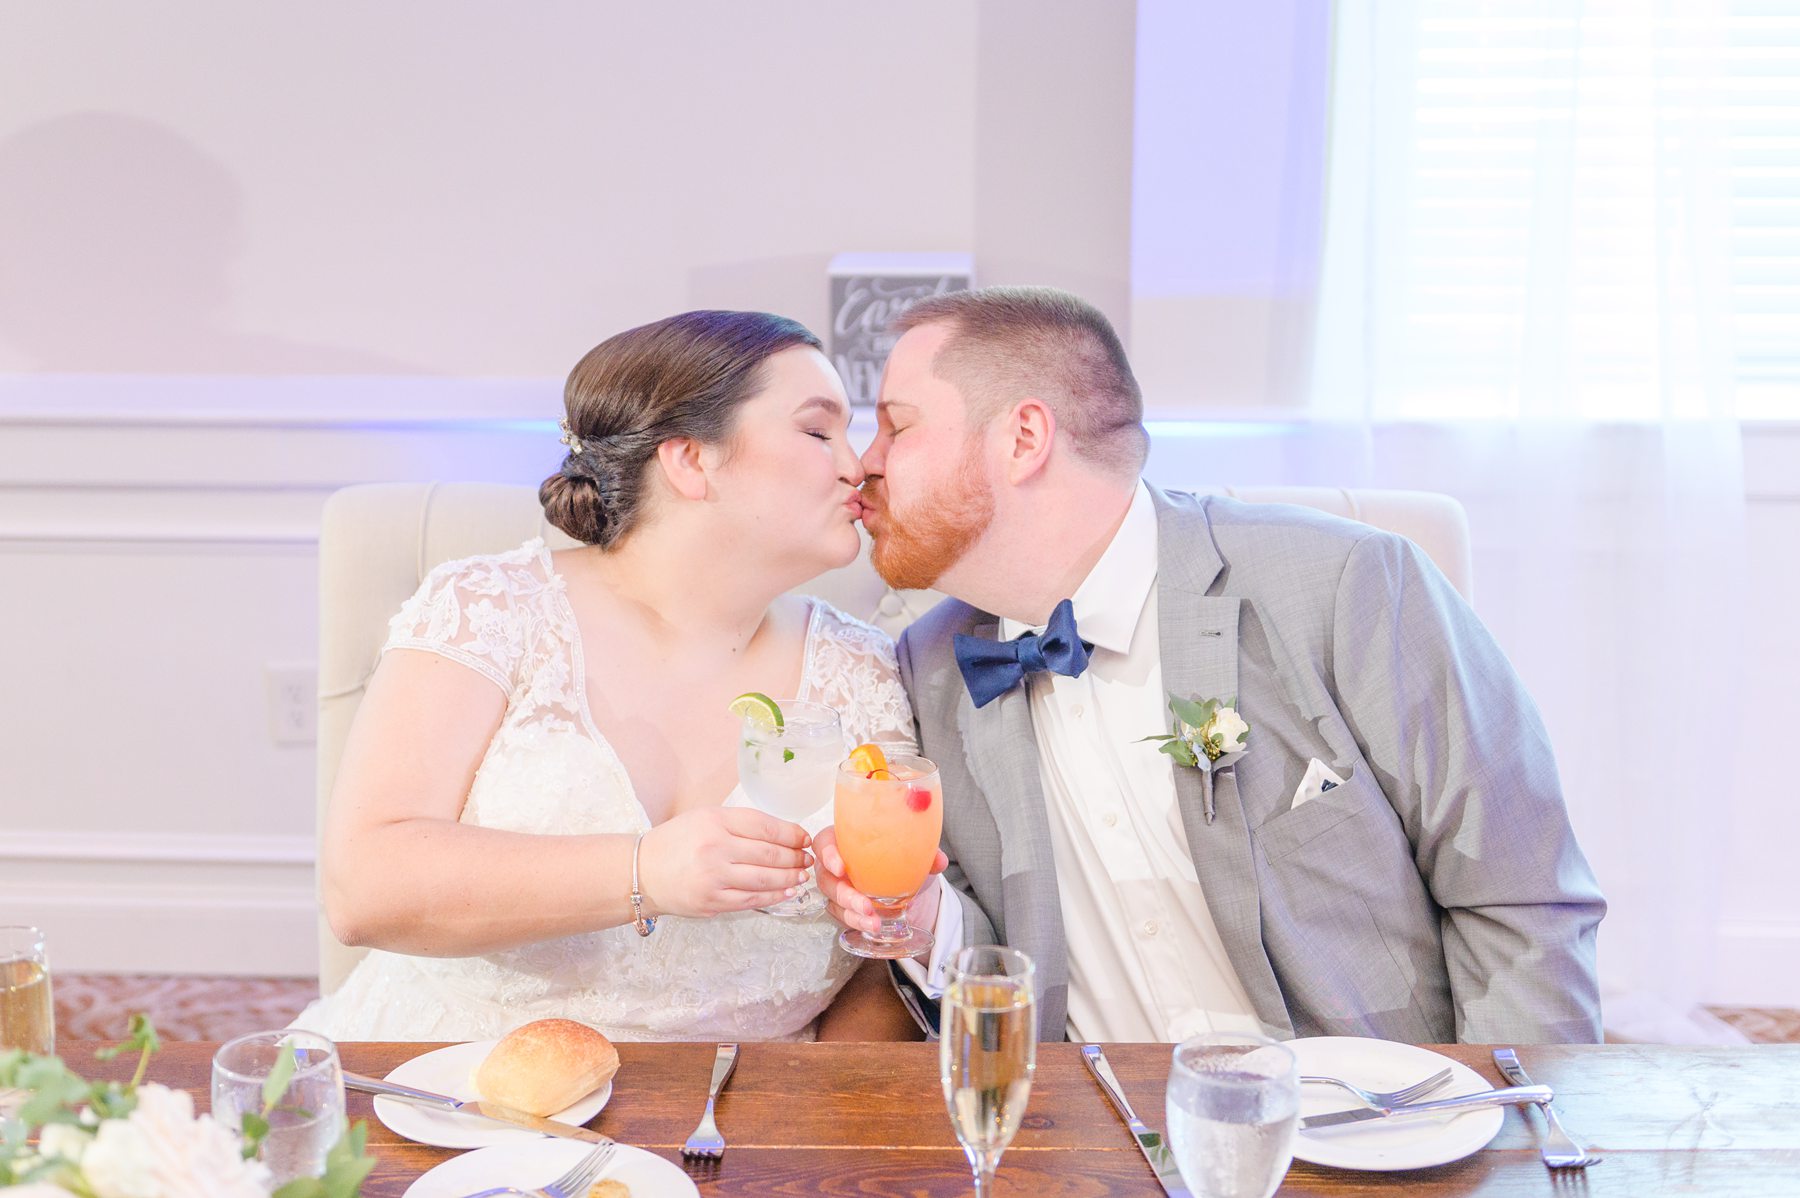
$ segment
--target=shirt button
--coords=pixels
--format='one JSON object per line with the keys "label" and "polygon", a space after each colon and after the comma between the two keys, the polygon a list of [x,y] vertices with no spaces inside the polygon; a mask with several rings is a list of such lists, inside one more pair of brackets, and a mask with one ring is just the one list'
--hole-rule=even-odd
{"label": "shirt button", "polygon": [[1118,817],[1116,813],[1108,812],[1103,817],[1102,823],[1109,828],[1117,826],[1118,821]]}
{"label": "shirt button", "polygon": [[1075,717],[1079,718],[1084,715],[1084,706],[1080,704],[1077,704],[1072,707],[1072,713]]}
{"label": "shirt button", "polygon": [[1157,935],[1160,927],[1159,923],[1155,920],[1146,920],[1142,926],[1142,932],[1145,937],[1153,937]]}

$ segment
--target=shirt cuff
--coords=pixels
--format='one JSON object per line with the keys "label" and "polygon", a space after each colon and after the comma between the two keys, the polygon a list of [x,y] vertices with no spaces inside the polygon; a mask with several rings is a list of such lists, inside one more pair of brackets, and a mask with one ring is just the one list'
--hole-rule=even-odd
{"label": "shirt cuff", "polygon": [[940,898],[932,933],[935,942],[929,956],[923,964],[917,958],[901,958],[898,963],[911,979],[922,988],[929,998],[940,999],[947,985],[946,972],[954,953],[962,947],[963,914],[961,900],[948,884],[940,880]]}

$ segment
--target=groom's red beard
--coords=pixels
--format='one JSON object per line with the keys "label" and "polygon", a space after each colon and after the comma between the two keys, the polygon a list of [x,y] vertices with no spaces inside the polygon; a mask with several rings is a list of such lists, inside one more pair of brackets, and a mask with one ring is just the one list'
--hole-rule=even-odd
{"label": "groom's red beard", "polygon": [[884,477],[867,479],[862,488],[865,522],[870,510],[877,514],[878,533],[873,531],[872,564],[889,585],[898,589],[928,589],[982,537],[994,517],[993,488],[982,475],[974,452],[967,453],[943,488],[902,513],[889,506]]}

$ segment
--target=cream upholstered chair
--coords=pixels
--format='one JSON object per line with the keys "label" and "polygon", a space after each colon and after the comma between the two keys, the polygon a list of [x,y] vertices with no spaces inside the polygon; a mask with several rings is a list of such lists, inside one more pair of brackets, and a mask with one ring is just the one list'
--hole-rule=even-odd
{"label": "cream upholstered chair", "polygon": [[[543,536],[552,548],[572,547],[573,541],[545,523],[533,487],[493,484],[404,484],[359,485],[336,492],[325,505],[320,540],[319,710],[317,796],[320,821],[335,778],[344,741],[386,635],[388,621],[435,565],[467,556],[508,550],[534,536]],[[1468,527],[1462,506],[1449,496],[1428,493],[1305,487],[1196,488],[1249,501],[1303,504],[1399,533],[1419,544],[1465,597],[1472,593]],[[865,554],[849,566],[823,575],[799,590],[821,597],[895,635],[940,598],[933,592],[892,592],[873,571]],[[339,944],[320,915],[320,986],[326,994],[335,989],[363,952]]]}

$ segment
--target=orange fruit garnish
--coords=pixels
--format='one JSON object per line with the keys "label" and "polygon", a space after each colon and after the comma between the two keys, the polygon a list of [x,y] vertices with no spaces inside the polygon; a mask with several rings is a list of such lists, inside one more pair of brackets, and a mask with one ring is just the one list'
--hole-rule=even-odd
{"label": "orange fruit garnish", "polygon": [[879,746],[866,743],[855,747],[848,756],[848,761],[853,769],[869,778],[874,778],[877,771],[881,772],[886,778],[892,778],[885,755]]}
{"label": "orange fruit garnish", "polygon": [[889,770],[883,768],[870,771],[865,776],[870,780],[881,780],[885,781],[894,779],[895,775]]}

